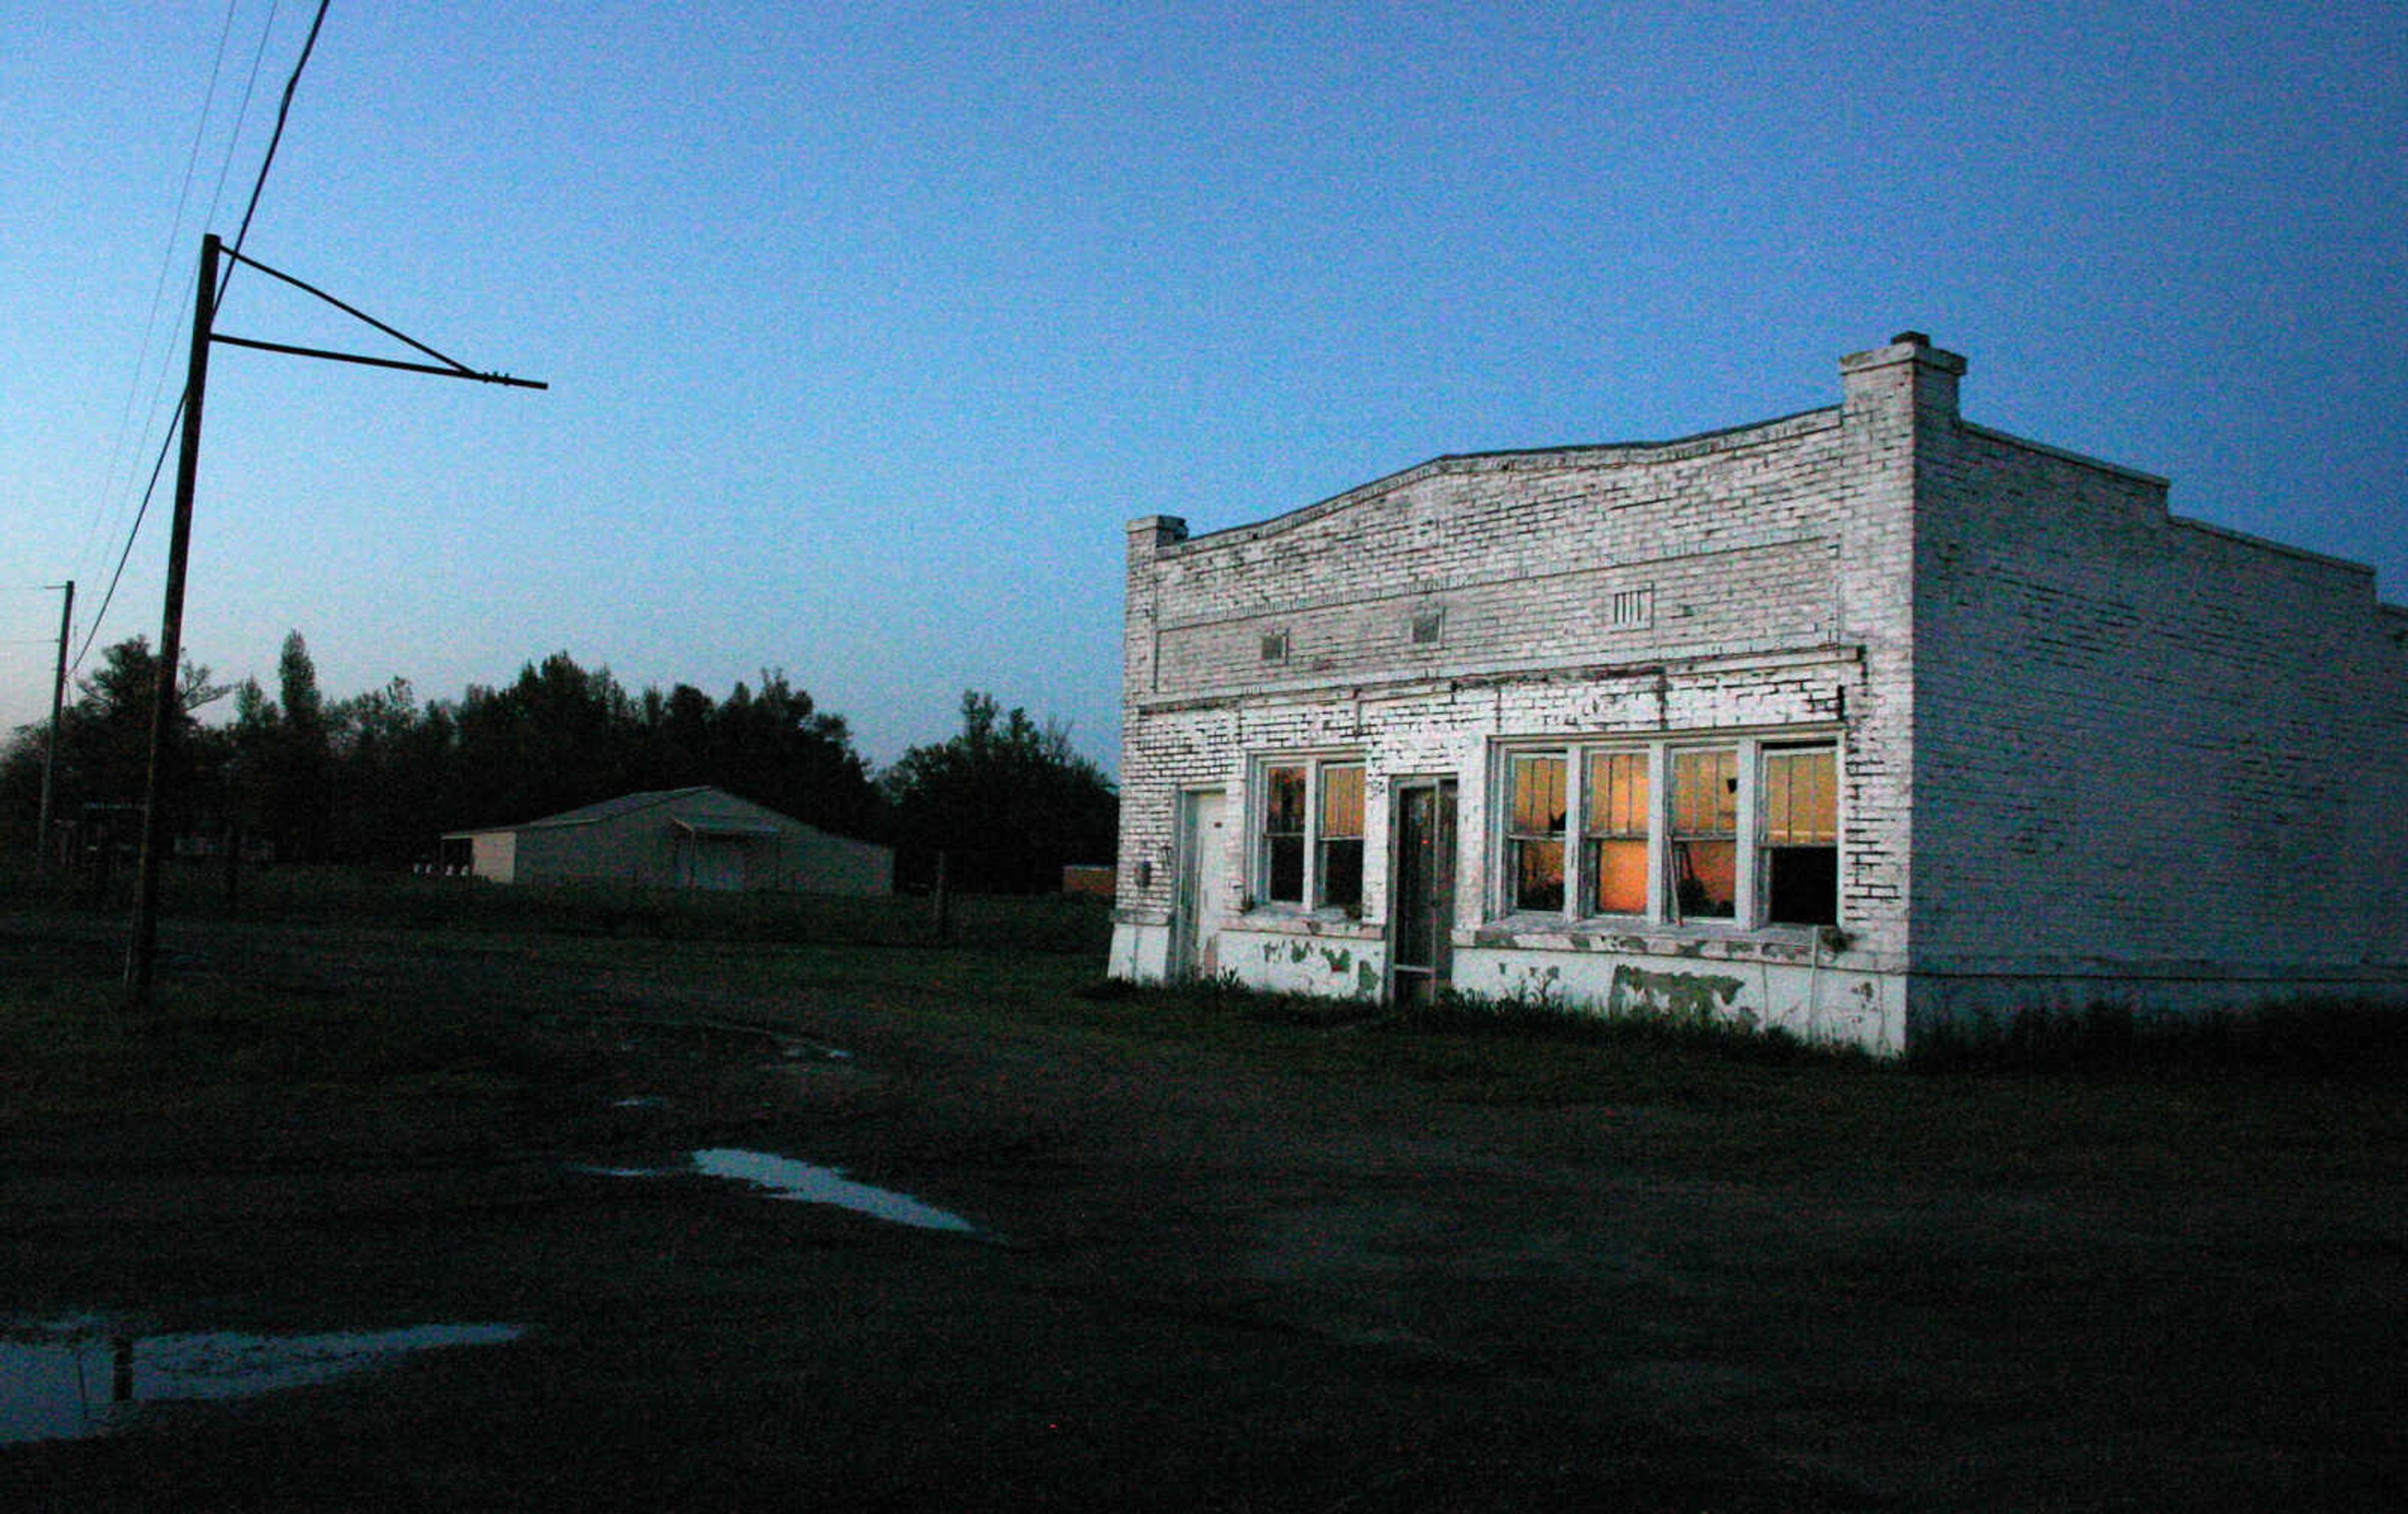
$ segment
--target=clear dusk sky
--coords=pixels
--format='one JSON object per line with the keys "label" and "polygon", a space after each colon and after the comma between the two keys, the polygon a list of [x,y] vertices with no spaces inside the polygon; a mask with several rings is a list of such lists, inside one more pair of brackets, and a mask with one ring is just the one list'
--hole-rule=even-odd
{"label": "clear dusk sky", "polygon": [[[690,681],[716,697],[774,667],[849,721],[873,761],[952,733],[964,686],[1068,721],[1081,749],[1116,763],[1123,523],[1165,512],[1205,531],[1281,513],[1444,453],[1671,438],[1838,402],[1837,358],[1914,327],[1970,357],[1964,410],[1980,423],[2172,478],[2178,513],[2376,566],[2386,600],[2408,595],[2408,5],[2379,3],[2026,4],[502,4],[337,0],[299,88],[247,250],[471,366],[549,381],[538,394],[218,347],[208,384],[186,642],[220,678],[273,677],[284,632],[303,631],[331,699],[404,678],[444,699],[561,649],[632,688]],[[84,644],[180,386],[201,231],[233,237],[315,3],[0,4],[0,728],[45,716],[59,598],[33,587],[74,577]],[[236,335],[407,356],[248,269],[236,274],[219,328]],[[173,455],[97,640],[158,633]]]}

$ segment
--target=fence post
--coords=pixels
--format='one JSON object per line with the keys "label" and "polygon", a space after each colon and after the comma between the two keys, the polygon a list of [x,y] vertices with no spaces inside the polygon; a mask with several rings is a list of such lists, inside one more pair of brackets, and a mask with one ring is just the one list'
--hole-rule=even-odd
{"label": "fence post", "polygon": [[950,940],[949,852],[940,849],[938,853],[934,898],[935,935],[939,943]]}

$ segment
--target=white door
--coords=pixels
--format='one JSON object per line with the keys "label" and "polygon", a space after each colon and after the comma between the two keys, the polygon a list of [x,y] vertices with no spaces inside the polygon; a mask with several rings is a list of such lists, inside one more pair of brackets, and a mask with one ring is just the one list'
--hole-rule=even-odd
{"label": "white door", "polygon": [[1170,976],[1177,981],[1217,974],[1217,936],[1228,904],[1232,859],[1226,826],[1226,792],[1221,790],[1199,790],[1182,793],[1177,886]]}

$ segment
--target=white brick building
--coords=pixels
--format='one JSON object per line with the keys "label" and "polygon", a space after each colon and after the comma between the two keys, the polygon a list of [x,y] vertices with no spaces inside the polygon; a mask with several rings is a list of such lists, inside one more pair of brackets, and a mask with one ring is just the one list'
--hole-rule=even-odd
{"label": "white brick building", "polygon": [[1129,526],[1119,895],[1110,971],[1124,979],[1224,973],[1266,988],[1406,998],[1440,987],[1630,1007],[1691,1008],[1896,1051],[1916,1028],[1973,1014],[2112,1001],[2169,1012],[2302,993],[2398,993],[2408,981],[2408,610],[2377,602],[2372,570],[2169,516],[2163,480],[1985,429],[1958,417],[1960,359],[1914,334],[1842,360],[1840,406],[1681,440],[1441,457],[1267,522],[1189,539],[1182,520],[1149,516]]}

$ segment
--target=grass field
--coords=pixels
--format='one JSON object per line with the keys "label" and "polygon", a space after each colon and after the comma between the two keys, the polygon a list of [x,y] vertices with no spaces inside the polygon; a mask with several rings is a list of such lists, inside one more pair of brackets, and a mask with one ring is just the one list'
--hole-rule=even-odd
{"label": "grass field", "polygon": [[[0,1447],[0,1504],[273,1507],[296,1503],[894,1507],[990,1506],[1287,1507],[2390,1507],[2401,1491],[2408,1110],[2393,1032],[2347,1005],[2149,1045],[2115,1023],[2030,1028],[1996,1056],[1896,1064],[1659,1024],[1603,1023],[1477,1002],[1418,1017],[1200,987],[1143,991],[1099,983],[1104,917],[1084,901],[958,900],[942,942],[926,901],[655,899],[265,872],[231,912],[187,889],[168,915],[157,1008],[129,1013],[116,986],[122,924],[21,889],[0,923],[0,1335],[67,1316],[271,1332],[508,1319],[526,1339],[248,1403],[159,1411],[110,1439]],[[966,1245],[683,1182],[597,1177],[730,1145],[827,1161],[971,1217],[1003,1241]]]}
{"label": "grass field", "polygon": [[[183,895],[200,894],[199,931],[300,931],[339,961],[346,930],[412,942],[468,964],[495,952],[571,971],[644,971],[767,1000],[845,993],[900,1014],[1099,1035],[1135,1046],[1231,1058],[1292,1076],[1424,1088],[1452,1101],[1501,1107],[1657,1106],[1713,1113],[1659,1156],[1781,1165],[1965,1163],[2072,1175],[2122,1160],[2248,1163],[2279,1155],[2376,1172],[2408,1167],[2408,1104],[2400,1096],[2407,1019],[2358,1005],[2297,1006],[2150,1040],[2119,1018],[2027,1023],[2014,1040],[1902,1065],[1727,1031],[1472,1001],[1402,1019],[1363,1005],[1259,995],[1220,985],[1146,990],[1099,981],[1109,918],[1095,900],[957,898],[940,943],[930,901],[503,889],[455,880],[268,869],[251,881],[233,917],[210,910],[202,879],[185,874]],[[326,980],[274,986],[211,969],[165,980],[157,1015],[124,1014],[112,959],[87,952],[73,970],[16,973],[0,985],[0,1127],[25,1118],[228,1106],[281,1089],[432,1097],[526,1075],[526,1007]],[[108,919],[79,914],[78,924],[105,937]]]}

